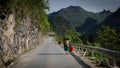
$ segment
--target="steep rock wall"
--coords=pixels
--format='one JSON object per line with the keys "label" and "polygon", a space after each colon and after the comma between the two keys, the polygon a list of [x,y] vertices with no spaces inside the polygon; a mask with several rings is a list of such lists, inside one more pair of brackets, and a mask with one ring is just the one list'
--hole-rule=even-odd
{"label": "steep rock wall", "polygon": [[37,26],[35,26],[31,24],[31,20],[29,16],[26,15],[19,23],[16,27],[16,25],[15,14],[13,13],[11,13],[7,15],[1,15],[0,20],[0,68],[3,67],[7,66],[12,61],[20,55],[26,51],[30,49],[35,47],[36,46],[40,45],[42,42],[42,36],[39,31]]}

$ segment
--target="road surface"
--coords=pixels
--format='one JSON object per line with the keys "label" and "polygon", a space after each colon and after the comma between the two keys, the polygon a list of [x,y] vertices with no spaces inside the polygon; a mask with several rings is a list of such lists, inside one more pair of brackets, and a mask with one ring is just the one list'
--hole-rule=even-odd
{"label": "road surface", "polygon": [[53,38],[52,37],[48,37],[45,41],[43,45],[37,47],[36,49],[32,50],[26,54],[25,54],[22,56],[9,67],[10,68],[84,68],[69,54],[70,55],[66,55],[62,47],[61,47],[53,42]]}

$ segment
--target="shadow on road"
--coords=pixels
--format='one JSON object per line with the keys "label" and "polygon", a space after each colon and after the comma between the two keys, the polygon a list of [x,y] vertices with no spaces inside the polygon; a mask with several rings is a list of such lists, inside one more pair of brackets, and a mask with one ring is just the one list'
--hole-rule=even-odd
{"label": "shadow on road", "polygon": [[67,55],[63,53],[39,53],[41,54],[36,54],[39,55]]}
{"label": "shadow on road", "polygon": [[90,66],[85,63],[77,56],[73,53],[71,54],[80,65],[84,68],[92,68]]}

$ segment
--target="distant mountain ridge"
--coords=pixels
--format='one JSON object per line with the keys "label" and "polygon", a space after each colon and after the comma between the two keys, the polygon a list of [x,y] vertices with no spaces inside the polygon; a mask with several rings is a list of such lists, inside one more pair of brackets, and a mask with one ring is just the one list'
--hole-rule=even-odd
{"label": "distant mountain ridge", "polygon": [[105,19],[104,22],[101,23],[101,25],[108,25],[115,29],[118,29],[116,30],[120,31],[120,6],[117,11],[112,14]]}
{"label": "distant mountain ridge", "polygon": [[97,25],[93,28],[89,30],[90,31],[85,33],[89,35],[90,34],[92,34],[92,35],[96,33],[97,30],[101,28],[102,25],[109,26],[114,29],[118,31],[116,32],[120,32],[120,8],[118,8],[115,12],[111,14],[107,17],[106,17],[104,21]]}
{"label": "distant mountain ridge", "polygon": [[[61,31],[60,29],[64,29],[63,30],[68,28],[71,29],[75,30],[76,31],[81,33],[85,33],[89,31],[89,30],[93,28],[97,25],[104,21],[106,17],[112,14],[109,10],[104,10],[101,12],[97,13],[89,12],[78,6],[71,6],[60,10],[57,12],[56,12],[49,14],[49,21],[54,32],[58,33],[56,34],[61,34],[57,32],[61,32]],[[62,27],[59,26],[61,25],[55,24],[58,23],[63,25],[61,26],[65,26],[64,28]],[[66,21],[68,22],[65,24],[63,23],[66,23],[62,20],[63,19]],[[56,27],[60,27],[59,28],[59,29],[53,28],[56,26]],[[58,19],[57,19],[59,17],[61,17]],[[59,19],[61,18],[61,19],[60,21]],[[69,27],[68,25],[69,23]]]}

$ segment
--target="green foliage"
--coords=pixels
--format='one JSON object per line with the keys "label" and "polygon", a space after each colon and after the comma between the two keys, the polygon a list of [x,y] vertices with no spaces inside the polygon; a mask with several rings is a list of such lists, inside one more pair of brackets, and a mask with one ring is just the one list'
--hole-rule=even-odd
{"label": "green foliage", "polygon": [[100,47],[100,43],[96,42],[91,43],[88,41],[87,40],[87,45],[98,47]]}
{"label": "green foliage", "polygon": [[70,35],[66,33],[65,36],[66,39],[71,39],[71,35]]}
{"label": "green foliage", "polygon": [[73,29],[70,23],[68,22],[70,21],[68,21],[64,18],[60,16],[57,16],[53,19],[50,20],[53,22],[50,22],[52,30],[58,35],[62,37],[63,37],[64,34],[66,30],[71,29]]}
{"label": "green foliage", "polygon": [[92,44],[88,41],[87,40],[87,45],[91,45]]}
{"label": "green foliage", "polygon": [[61,36],[55,35],[55,41],[58,41],[63,42],[63,38],[59,37]]}
{"label": "green foliage", "polygon": [[44,19],[42,23],[40,23],[40,29],[43,35],[44,34],[50,32],[50,24],[49,24],[47,15],[45,13],[44,18]]}
{"label": "green foliage", "polygon": [[79,43],[82,44],[82,40],[79,38],[80,34],[70,29],[68,30],[66,30],[65,35],[65,37],[70,39],[71,41],[71,42],[75,43]]}
{"label": "green foliage", "polygon": [[120,44],[117,43],[120,42],[120,37],[119,39],[120,35],[117,33],[115,32],[117,31],[113,29],[108,26],[104,26],[100,27],[103,29],[97,31],[98,38],[97,36],[97,43],[98,41],[101,45],[101,47],[102,47],[114,50],[120,50]]}
{"label": "green foliage", "polygon": [[45,10],[48,9],[49,9],[48,4],[48,0],[28,0],[30,1],[26,0],[8,0],[4,1],[5,5],[4,3],[5,9],[3,9],[8,11],[5,11],[9,13],[7,14],[11,13],[15,13],[16,17],[15,15],[16,19],[16,25],[19,25],[19,22],[23,20],[23,18],[27,17],[28,16],[31,18],[32,24],[39,27],[41,32],[43,33],[41,34],[44,34],[50,30],[50,26],[48,20]]}

